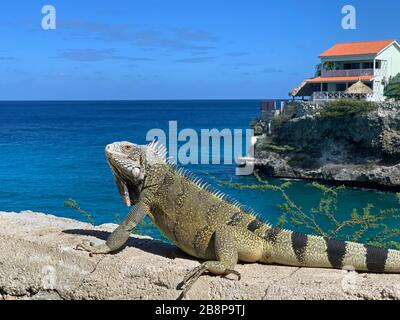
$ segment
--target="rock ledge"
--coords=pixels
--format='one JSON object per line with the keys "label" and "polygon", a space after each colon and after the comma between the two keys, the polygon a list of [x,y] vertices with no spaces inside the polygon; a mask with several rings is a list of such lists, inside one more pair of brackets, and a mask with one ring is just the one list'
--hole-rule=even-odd
{"label": "rock ledge", "polygon": [[[188,270],[198,265],[198,261],[187,256],[174,246],[142,236],[132,236],[123,250],[115,254],[90,257],[88,253],[74,250],[75,246],[83,239],[99,242],[103,241],[116,226],[111,224],[94,227],[86,223],[28,211],[19,213],[0,212],[0,299],[176,299],[181,292],[175,288]],[[210,276],[202,276],[188,294],[188,299],[400,299],[400,275],[359,274],[342,270],[311,269],[255,264],[239,264],[236,269],[242,273],[242,280],[238,281],[234,278],[225,278]]]}

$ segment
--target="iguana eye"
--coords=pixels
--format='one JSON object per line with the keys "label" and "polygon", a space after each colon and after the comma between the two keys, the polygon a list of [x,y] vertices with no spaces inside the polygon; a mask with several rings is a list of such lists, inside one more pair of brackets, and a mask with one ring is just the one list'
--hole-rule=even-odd
{"label": "iguana eye", "polygon": [[124,148],[124,150],[128,151],[132,150],[132,146],[130,145],[125,145]]}

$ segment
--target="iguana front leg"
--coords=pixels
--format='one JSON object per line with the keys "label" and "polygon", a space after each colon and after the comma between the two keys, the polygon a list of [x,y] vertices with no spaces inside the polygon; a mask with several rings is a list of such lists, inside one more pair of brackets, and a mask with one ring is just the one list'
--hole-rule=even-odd
{"label": "iguana front leg", "polygon": [[111,234],[107,239],[106,243],[96,246],[92,243],[86,240],[82,241],[82,244],[77,245],[76,249],[81,250],[87,251],[93,254],[104,254],[112,252],[117,250],[123,246],[129,238],[132,231],[136,226],[138,224],[141,222],[148,211],[146,205],[142,203],[138,203],[137,205],[132,208],[124,220]]}
{"label": "iguana front leg", "polygon": [[217,275],[224,275],[233,274],[237,275],[240,281],[241,276],[239,272],[235,271],[234,268],[238,261],[238,250],[235,236],[232,232],[229,227],[227,227],[216,231],[214,243],[215,251],[216,261],[207,261],[190,271],[184,278],[179,286],[184,288],[178,299],[183,299],[188,291],[203,273],[207,271]]}

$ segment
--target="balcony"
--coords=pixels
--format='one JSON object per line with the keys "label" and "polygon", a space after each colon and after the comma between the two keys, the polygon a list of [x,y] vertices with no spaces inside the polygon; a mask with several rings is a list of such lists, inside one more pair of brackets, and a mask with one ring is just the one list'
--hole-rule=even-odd
{"label": "balcony", "polygon": [[373,101],[377,102],[385,100],[384,96],[378,93],[364,94],[358,94],[350,93],[343,91],[336,91],[330,92],[324,91],[326,92],[314,92],[311,97],[311,100],[315,102],[323,102],[340,99],[357,99],[357,100],[361,99],[369,101]]}
{"label": "balcony", "polygon": [[[324,77],[347,77],[368,76],[373,76],[374,74],[374,69],[351,69],[347,70],[322,70],[321,74],[323,78]],[[378,68],[376,71],[380,71]]]}

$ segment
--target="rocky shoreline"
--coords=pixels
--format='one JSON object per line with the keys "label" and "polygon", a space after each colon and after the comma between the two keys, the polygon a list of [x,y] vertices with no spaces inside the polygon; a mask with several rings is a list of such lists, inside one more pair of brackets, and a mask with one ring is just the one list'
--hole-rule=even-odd
{"label": "rocky shoreline", "polygon": [[[90,224],[29,211],[19,213],[0,212],[0,300],[35,299],[176,299],[181,292],[175,288],[188,270],[198,265],[198,261],[187,256],[174,246],[146,237],[133,235],[124,248],[116,254],[90,256],[85,252],[75,250],[76,245],[86,238],[97,243],[103,241],[116,226],[109,224],[94,227]],[[230,277],[202,276],[188,294],[188,299],[268,299],[400,299],[400,274],[361,274],[342,270],[314,269],[256,264],[239,264],[236,269],[242,273],[242,280],[238,281]]]}
{"label": "rocky shoreline", "polygon": [[317,181],[330,183],[336,185],[345,185],[351,187],[356,187],[376,189],[386,191],[392,191],[396,192],[400,191],[400,165],[390,166],[384,166],[376,165],[372,166],[360,164],[326,164],[315,169],[304,169],[300,167],[295,167],[289,164],[291,157],[284,157],[279,154],[272,152],[267,156],[256,158],[255,163],[255,171],[259,176],[266,177],[284,178]]}
{"label": "rocky shoreline", "polygon": [[346,185],[396,191],[400,191],[400,108],[386,108],[382,105],[369,112],[345,116],[325,116],[316,109],[304,102],[297,102],[288,105],[282,114],[264,113],[263,117],[254,124],[259,136],[255,149],[255,169],[258,174],[265,177],[304,179],[314,180]]}

